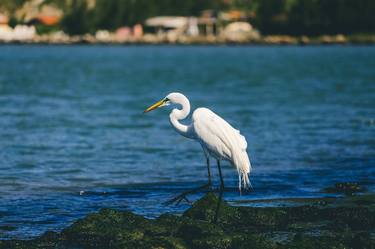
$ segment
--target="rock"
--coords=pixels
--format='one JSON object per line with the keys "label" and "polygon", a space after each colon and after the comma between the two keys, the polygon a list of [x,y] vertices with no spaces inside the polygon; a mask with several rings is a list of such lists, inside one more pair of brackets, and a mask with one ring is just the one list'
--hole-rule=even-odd
{"label": "rock", "polygon": [[225,202],[221,200],[213,193],[209,193],[193,204],[193,206],[184,213],[183,216],[198,220],[202,220],[210,222],[214,222],[216,211],[218,211],[217,216],[218,222],[224,224],[228,224],[229,222],[233,222],[233,220],[238,220],[239,216],[239,209],[235,207],[230,206]]}
{"label": "rock", "polygon": [[12,226],[4,225],[0,225],[0,232],[1,230],[6,231],[11,231],[16,230],[16,227]]}
{"label": "rock", "polygon": [[264,37],[263,38],[263,42],[267,44],[298,44],[298,39],[295,37],[290,36],[286,35],[269,35]]}
{"label": "rock", "polygon": [[356,193],[363,192],[367,191],[366,190],[365,188],[361,187],[358,183],[354,182],[339,182],[341,183],[336,183],[334,187],[329,187],[324,189],[323,192],[328,193],[342,193],[348,195],[352,195]]}
{"label": "rock", "polygon": [[319,205],[320,199],[301,206],[257,208],[251,207],[236,207],[228,205],[213,193],[208,193],[181,216],[166,214],[156,219],[148,219],[127,211],[119,211],[111,209],[102,209],[97,213],[91,214],[77,221],[60,233],[48,232],[36,239],[24,241],[20,240],[0,241],[0,249],[10,249],[14,248],[25,249],[53,248],[60,249],[84,249],[109,248],[113,249],[140,248],[177,248],[181,249],[194,248],[216,249],[253,248],[277,249],[296,248],[375,248],[375,239],[371,234],[375,229],[375,195],[371,194],[360,196],[349,196]]}

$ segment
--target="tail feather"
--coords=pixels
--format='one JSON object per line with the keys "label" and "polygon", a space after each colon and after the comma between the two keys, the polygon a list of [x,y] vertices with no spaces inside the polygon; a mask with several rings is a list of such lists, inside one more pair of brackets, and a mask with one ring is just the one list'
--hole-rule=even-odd
{"label": "tail feather", "polygon": [[243,187],[245,189],[252,188],[252,186],[249,179],[249,175],[251,170],[251,166],[249,158],[247,153],[245,149],[241,151],[233,154],[233,163],[237,170],[239,177],[239,189],[240,193]]}

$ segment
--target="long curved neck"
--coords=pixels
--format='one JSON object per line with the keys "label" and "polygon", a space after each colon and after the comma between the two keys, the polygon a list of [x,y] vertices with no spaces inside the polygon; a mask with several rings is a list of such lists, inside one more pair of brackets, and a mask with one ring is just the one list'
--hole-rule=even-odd
{"label": "long curved neck", "polygon": [[183,136],[187,137],[188,138],[192,138],[189,127],[190,126],[182,124],[178,121],[184,119],[189,115],[190,111],[190,105],[189,101],[186,97],[182,97],[175,101],[174,100],[174,104],[179,104],[183,107],[180,109],[176,109],[178,108],[173,109],[169,116],[170,118],[171,125],[175,128],[175,130]]}

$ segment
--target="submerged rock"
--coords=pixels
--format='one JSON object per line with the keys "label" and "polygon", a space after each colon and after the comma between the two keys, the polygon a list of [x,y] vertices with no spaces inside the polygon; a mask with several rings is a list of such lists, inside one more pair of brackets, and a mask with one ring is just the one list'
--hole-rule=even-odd
{"label": "submerged rock", "polygon": [[357,193],[364,192],[367,190],[361,186],[358,183],[354,182],[339,182],[341,183],[336,183],[335,186],[326,188],[323,191],[323,192],[328,193],[340,194],[353,195]]}
{"label": "submerged rock", "polygon": [[118,211],[111,209],[102,209],[97,213],[91,214],[77,221],[60,233],[49,232],[36,239],[24,241],[18,240],[0,241],[0,249],[25,248],[26,249],[41,248],[73,249],[100,248],[203,248],[207,249],[214,248],[259,248],[272,249],[281,248],[375,248],[375,194],[359,196],[339,198],[322,206],[319,199],[302,206],[257,208],[251,207],[238,207],[230,206],[212,193],[208,193],[181,216],[163,215],[156,219],[148,219],[127,211]]}

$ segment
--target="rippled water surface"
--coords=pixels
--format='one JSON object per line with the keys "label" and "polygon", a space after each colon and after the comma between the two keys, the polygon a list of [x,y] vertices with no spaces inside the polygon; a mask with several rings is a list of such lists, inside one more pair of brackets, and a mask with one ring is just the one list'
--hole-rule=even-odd
{"label": "rippled water surface", "polygon": [[[265,198],[322,196],[320,190],[338,181],[357,181],[374,191],[375,181],[375,47],[328,46],[324,47],[198,47],[140,46],[135,47],[95,46],[0,46],[0,238],[25,238],[35,236],[48,230],[60,230],[78,218],[104,207],[130,210],[153,218],[163,212],[180,212],[187,208],[187,204],[176,206],[163,206],[162,202],[181,191],[206,182],[206,171],[203,154],[199,145],[178,135],[170,126],[168,119],[169,107],[143,115],[143,109],[172,91],[181,91],[189,97],[193,109],[200,106],[209,107],[239,129],[247,138],[253,169],[251,177],[254,191],[240,196],[235,189],[237,178],[235,171],[228,165],[224,164],[225,183],[233,189],[224,194],[231,201]],[[216,167],[211,167],[217,179]]]}

